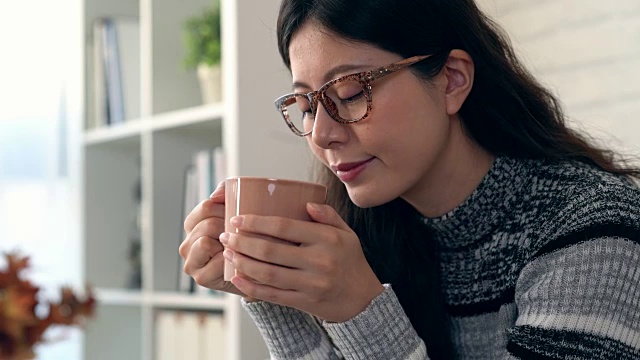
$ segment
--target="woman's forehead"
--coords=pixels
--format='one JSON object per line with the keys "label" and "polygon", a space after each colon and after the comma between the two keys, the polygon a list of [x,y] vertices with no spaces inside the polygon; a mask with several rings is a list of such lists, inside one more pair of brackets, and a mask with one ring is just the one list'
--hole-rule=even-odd
{"label": "woman's forehead", "polygon": [[355,55],[362,50],[366,50],[366,46],[350,41],[330,32],[324,28],[314,23],[306,23],[297,30],[290,41],[289,52],[291,61],[305,62],[312,61],[334,61],[338,58],[348,58]]}
{"label": "woman's forehead", "polygon": [[355,65],[360,65],[368,67],[378,63],[391,54],[371,45],[346,39],[337,35],[314,23],[307,23],[300,27],[293,36],[289,48],[290,64],[294,82],[319,82],[325,79],[325,73],[336,66]]}

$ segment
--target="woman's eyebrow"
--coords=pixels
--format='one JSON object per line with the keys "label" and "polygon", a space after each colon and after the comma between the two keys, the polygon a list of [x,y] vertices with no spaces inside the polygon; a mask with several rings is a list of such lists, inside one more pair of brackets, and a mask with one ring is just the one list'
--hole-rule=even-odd
{"label": "woman's eyebrow", "polygon": [[[368,64],[343,64],[334,67],[327,71],[322,79],[323,83],[328,82],[336,78],[339,74],[348,73],[346,72],[355,73],[362,71],[372,68],[372,66]],[[305,83],[299,81],[295,81],[292,85],[292,89],[300,88],[304,88],[311,89],[312,87]]]}

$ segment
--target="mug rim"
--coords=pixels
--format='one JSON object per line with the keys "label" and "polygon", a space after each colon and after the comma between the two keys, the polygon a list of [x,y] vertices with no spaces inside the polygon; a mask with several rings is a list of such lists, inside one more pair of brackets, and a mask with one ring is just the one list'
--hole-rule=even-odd
{"label": "mug rim", "polygon": [[225,182],[231,180],[257,180],[277,182],[287,184],[299,184],[317,187],[320,187],[326,190],[326,186],[322,184],[309,181],[298,180],[268,177],[254,176],[234,176],[225,178]]}

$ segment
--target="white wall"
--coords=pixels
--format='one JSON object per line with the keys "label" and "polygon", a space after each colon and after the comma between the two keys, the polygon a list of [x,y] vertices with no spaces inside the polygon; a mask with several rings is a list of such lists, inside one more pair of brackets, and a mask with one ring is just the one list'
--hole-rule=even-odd
{"label": "white wall", "polygon": [[640,0],[477,0],[478,4],[502,26],[510,36],[518,53],[531,71],[559,96],[573,125],[583,128],[615,148],[640,155]]}

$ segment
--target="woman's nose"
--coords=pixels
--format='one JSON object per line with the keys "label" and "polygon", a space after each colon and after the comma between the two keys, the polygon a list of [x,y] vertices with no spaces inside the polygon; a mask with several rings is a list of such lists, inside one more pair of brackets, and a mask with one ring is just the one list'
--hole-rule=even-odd
{"label": "woman's nose", "polygon": [[332,118],[321,103],[319,102],[315,116],[315,119],[311,135],[313,142],[318,146],[325,149],[332,148],[339,146],[347,141],[349,136],[347,127],[349,126],[336,121]]}

